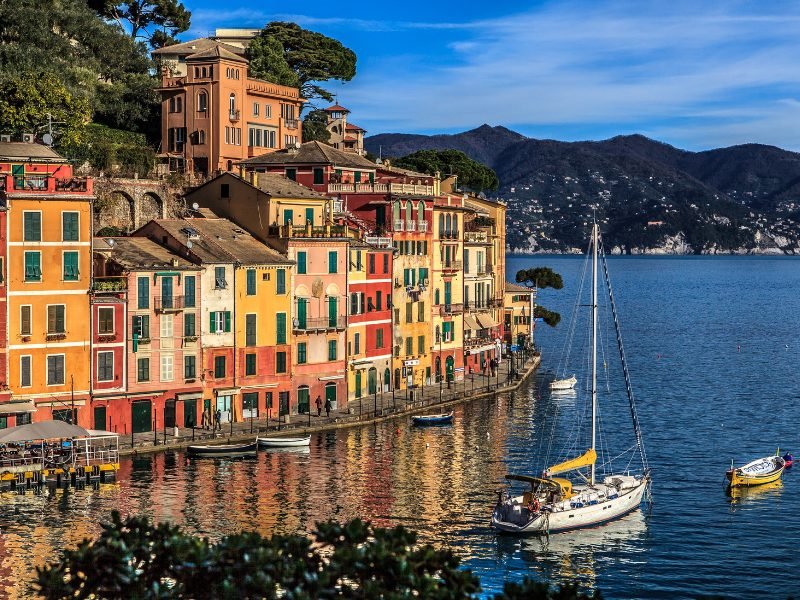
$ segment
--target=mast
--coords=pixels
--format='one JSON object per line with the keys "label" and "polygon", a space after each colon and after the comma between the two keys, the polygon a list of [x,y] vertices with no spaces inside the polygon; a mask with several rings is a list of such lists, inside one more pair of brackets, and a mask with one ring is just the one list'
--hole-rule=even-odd
{"label": "mast", "polygon": [[[591,414],[592,418],[591,441],[591,449],[595,451],[596,441],[596,423],[597,401],[597,326],[598,308],[597,285],[598,241],[598,224],[594,222],[592,232],[592,332],[592,371],[591,394],[592,407]],[[591,466],[591,485],[595,485],[595,463],[593,462]]]}

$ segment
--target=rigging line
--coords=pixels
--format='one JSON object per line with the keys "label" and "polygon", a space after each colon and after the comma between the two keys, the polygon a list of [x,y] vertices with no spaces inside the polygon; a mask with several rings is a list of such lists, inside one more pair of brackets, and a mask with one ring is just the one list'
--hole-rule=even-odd
{"label": "rigging line", "polygon": [[600,256],[607,286],[618,345],[622,366],[631,415],[633,422],[635,435],[642,462],[643,468],[647,471],[649,468],[644,446],[634,398],[632,386],[625,356],[620,327],[609,274],[606,257],[601,239],[600,248]]}
{"label": "rigging line", "polygon": [[618,459],[635,450],[637,450],[637,446],[638,445],[634,444],[622,452],[601,464],[601,467],[612,463]]}
{"label": "rigging line", "polygon": [[572,351],[572,347],[578,319],[578,311],[581,306],[580,302],[585,284],[589,261],[589,256],[588,251],[584,258],[583,270],[580,279],[575,302],[573,306],[569,321],[569,324],[559,360],[556,369],[556,378],[562,378],[566,373],[566,371]]}

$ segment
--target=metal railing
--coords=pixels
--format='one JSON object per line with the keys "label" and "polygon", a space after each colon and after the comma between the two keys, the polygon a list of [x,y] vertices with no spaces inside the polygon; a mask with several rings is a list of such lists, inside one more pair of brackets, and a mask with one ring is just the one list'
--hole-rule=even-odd
{"label": "metal railing", "polygon": [[127,290],[127,278],[118,276],[95,276],[91,286],[94,292],[121,292]]}
{"label": "metal railing", "polygon": [[365,236],[364,240],[366,243],[376,247],[383,248],[392,248],[392,237],[370,236]]}
{"label": "metal railing", "polygon": [[451,261],[446,261],[442,263],[442,271],[458,271],[462,270],[463,265],[463,261],[453,260],[449,260]]}
{"label": "metal railing", "polygon": [[394,231],[404,231],[405,229],[405,221],[402,219],[395,219],[394,222]]}
{"label": "metal railing", "polygon": [[391,183],[389,190],[392,193],[397,193],[421,195],[433,195],[433,186],[427,185],[407,184]]}
{"label": "metal railing", "polygon": [[328,193],[384,193],[388,192],[388,185],[383,183],[328,183]]}
{"label": "metal railing", "polygon": [[463,313],[464,309],[464,303],[454,303],[452,304],[444,304],[439,306],[440,315],[445,316]]}
{"label": "metal railing", "polygon": [[184,309],[184,296],[180,295],[176,295],[174,296],[165,296],[167,297],[156,296],[153,298],[154,302],[154,310],[158,312],[176,311]]}
{"label": "metal railing", "polygon": [[239,121],[240,119],[240,109],[236,109],[234,110],[229,111],[229,120],[234,121]]}
{"label": "metal railing", "polygon": [[471,243],[488,243],[488,237],[487,232],[483,231],[466,231],[464,235],[464,241]]}
{"label": "metal railing", "polygon": [[421,221],[417,221],[417,230],[420,232],[427,232],[428,230],[428,222],[423,220],[419,220]]}
{"label": "metal railing", "polygon": [[297,129],[298,127],[298,120],[294,119],[284,119],[284,123],[287,129]]}
{"label": "metal railing", "polygon": [[345,329],[347,319],[343,316],[338,316],[334,318],[328,317],[307,318],[304,320],[295,320],[293,323],[293,331],[319,331]]}

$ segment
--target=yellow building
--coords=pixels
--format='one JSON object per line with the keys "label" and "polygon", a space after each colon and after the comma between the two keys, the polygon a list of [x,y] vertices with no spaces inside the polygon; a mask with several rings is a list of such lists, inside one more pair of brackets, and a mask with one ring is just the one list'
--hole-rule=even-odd
{"label": "yellow building", "polygon": [[531,318],[535,296],[535,290],[527,288],[518,284],[507,282],[505,287],[503,313],[504,311],[504,340],[508,346],[515,345],[521,347],[533,346],[532,330],[535,326]]}
{"label": "yellow building", "polygon": [[[0,149],[4,161],[8,159],[16,176],[5,176],[3,189],[7,210],[8,368],[12,402],[22,402],[17,407],[15,425],[54,418],[76,422],[82,426],[91,427],[89,398],[92,363],[90,351],[90,294],[92,266],[92,180],[73,177],[71,166],[51,149],[33,144],[5,143]],[[15,161],[20,161],[20,168],[15,171]]]}

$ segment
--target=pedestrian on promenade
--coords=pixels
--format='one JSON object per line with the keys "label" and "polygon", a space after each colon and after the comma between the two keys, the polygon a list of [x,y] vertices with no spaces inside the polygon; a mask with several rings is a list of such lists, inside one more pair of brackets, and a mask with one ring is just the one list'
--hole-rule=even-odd
{"label": "pedestrian on promenade", "polygon": [[496,377],[498,362],[496,358],[492,358],[490,362],[490,366],[491,372],[492,377]]}
{"label": "pedestrian on promenade", "polygon": [[201,421],[201,426],[204,430],[208,430],[209,428],[209,413],[208,409],[204,409],[202,414]]}
{"label": "pedestrian on promenade", "polygon": [[324,407],[326,411],[326,416],[328,417],[330,416],[330,412],[332,408],[332,404],[330,398],[326,398],[325,402]]}
{"label": "pedestrian on promenade", "polygon": [[215,414],[215,429],[217,429],[221,430],[221,410],[217,407]]}
{"label": "pedestrian on promenade", "polygon": [[321,400],[321,399],[320,395],[318,395],[315,401],[316,409],[317,407],[318,417],[321,416],[321,412],[323,404]]}

